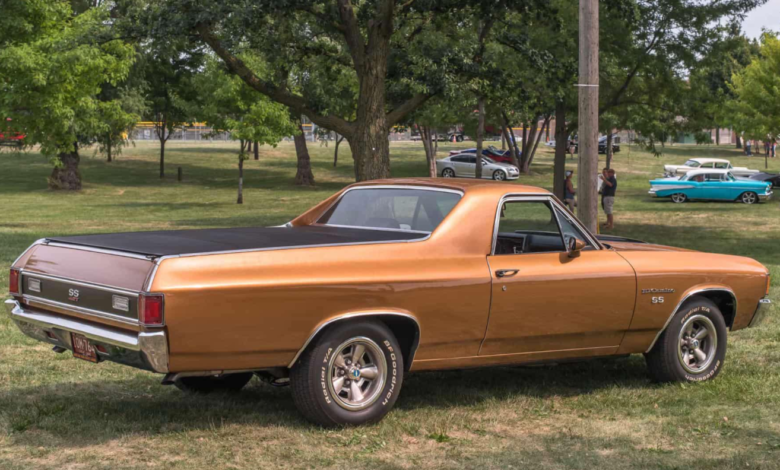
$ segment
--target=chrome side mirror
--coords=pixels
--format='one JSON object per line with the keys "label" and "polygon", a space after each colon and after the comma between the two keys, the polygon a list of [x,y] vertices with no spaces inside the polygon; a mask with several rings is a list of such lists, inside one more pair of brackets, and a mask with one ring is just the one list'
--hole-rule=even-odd
{"label": "chrome side mirror", "polygon": [[569,258],[575,258],[580,256],[580,252],[586,247],[586,244],[580,240],[573,237],[568,242],[567,250]]}

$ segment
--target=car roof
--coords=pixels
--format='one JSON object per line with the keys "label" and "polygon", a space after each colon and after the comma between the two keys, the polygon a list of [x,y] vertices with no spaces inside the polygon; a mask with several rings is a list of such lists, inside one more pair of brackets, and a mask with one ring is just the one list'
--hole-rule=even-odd
{"label": "car roof", "polygon": [[730,163],[730,161],[725,159],[707,158],[691,158],[688,160],[698,161],[696,162],[703,163],[710,163],[715,162],[726,163]]}
{"label": "car roof", "polygon": [[474,192],[493,192],[498,196],[503,195],[510,192],[515,193],[540,193],[551,194],[549,191],[535,186],[523,185],[511,182],[499,182],[491,180],[481,180],[462,178],[392,178],[394,179],[375,180],[357,183],[352,187],[378,186],[422,186],[461,191],[465,193]]}
{"label": "car roof", "polygon": [[698,169],[696,170],[692,170],[686,173],[686,175],[711,174],[721,174],[730,173],[731,171],[732,170],[722,169]]}

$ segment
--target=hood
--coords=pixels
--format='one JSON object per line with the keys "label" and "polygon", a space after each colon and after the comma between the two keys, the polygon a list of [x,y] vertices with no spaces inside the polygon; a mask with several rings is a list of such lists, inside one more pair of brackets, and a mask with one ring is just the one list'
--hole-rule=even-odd
{"label": "hood", "polygon": [[494,166],[496,166],[506,168],[512,168],[518,170],[519,170],[517,167],[509,163],[501,162],[493,162],[489,165]]}

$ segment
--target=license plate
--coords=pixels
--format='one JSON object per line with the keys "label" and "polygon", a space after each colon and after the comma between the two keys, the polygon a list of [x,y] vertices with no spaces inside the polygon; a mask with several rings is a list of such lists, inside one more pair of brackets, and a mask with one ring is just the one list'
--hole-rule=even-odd
{"label": "license plate", "polygon": [[71,332],[71,337],[73,349],[73,356],[90,362],[97,363],[98,359],[95,349],[89,342],[89,341],[85,336]]}

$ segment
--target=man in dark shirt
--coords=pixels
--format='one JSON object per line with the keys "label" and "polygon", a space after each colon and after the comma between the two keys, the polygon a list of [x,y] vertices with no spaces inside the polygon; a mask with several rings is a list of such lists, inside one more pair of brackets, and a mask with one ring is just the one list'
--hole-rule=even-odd
{"label": "man in dark shirt", "polygon": [[602,207],[607,217],[607,222],[604,226],[605,229],[610,230],[614,229],[614,224],[613,209],[615,194],[617,186],[617,182],[614,170],[604,168],[602,172],[601,178],[603,182],[602,191]]}

